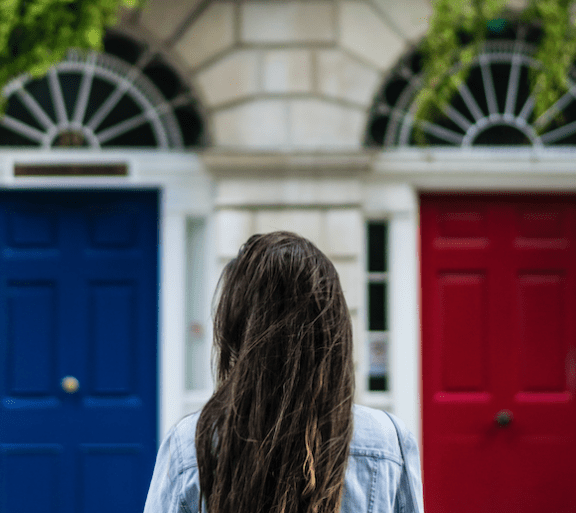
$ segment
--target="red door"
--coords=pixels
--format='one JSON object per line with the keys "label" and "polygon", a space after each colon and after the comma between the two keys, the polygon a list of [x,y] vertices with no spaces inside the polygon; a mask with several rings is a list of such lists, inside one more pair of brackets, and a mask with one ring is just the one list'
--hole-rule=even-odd
{"label": "red door", "polygon": [[421,195],[422,355],[423,387],[423,464],[426,513],[572,513],[576,512],[576,231],[576,197],[559,195],[457,195]]}

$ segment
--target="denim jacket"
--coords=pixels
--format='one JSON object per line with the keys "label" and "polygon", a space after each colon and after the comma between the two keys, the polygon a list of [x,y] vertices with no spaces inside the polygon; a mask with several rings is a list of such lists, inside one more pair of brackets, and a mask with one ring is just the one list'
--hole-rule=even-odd
{"label": "denim jacket", "polygon": [[[396,432],[393,424],[384,412],[362,406],[354,405],[354,431],[346,473],[341,513],[423,513],[422,487],[418,447],[415,439],[402,422],[398,421],[404,446],[404,453],[408,479],[416,496],[416,511],[408,499],[408,480],[403,475],[403,462]],[[197,513],[200,495],[199,474],[196,460],[195,439],[196,424],[199,414],[197,413],[183,419],[169,431],[160,447],[146,502],[144,513]]]}

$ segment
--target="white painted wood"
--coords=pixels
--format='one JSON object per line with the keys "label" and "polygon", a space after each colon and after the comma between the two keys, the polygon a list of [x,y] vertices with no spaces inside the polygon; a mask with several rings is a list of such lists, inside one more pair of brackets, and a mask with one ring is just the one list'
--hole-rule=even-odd
{"label": "white painted wood", "polygon": [[419,276],[417,248],[418,227],[417,200],[414,193],[410,212],[392,215],[389,224],[389,253],[390,257],[389,298],[391,353],[391,389],[394,405],[394,411],[407,425],[420,440],[421,427],[420,404],[419,398],[421,378],[420,367],[420,341],[418,305]]}
{"label": "white painted wood", "polygon": [[421,431],[420,403],[419,398],[421,384],[420,363],[419,300],[418,293],[419,287],[418,248],[418,201],[415,189],[408,183],[390,183],[385,179],[376,180],[372,177],[370,182],[365,183],[362,203],[364,214],[367,219],[387,219],[389,227],[389,266],[388,277],[389,289],[390,393],[364,392],[360,402],[370,406],[389,410],[399,416],[419,439]]}
{"label": "white painted wood", "polygon": [[183,415],[184,364],[185,336],[185,260],[186,220],[180,215],[164,214],[162,219],[161,242],[160,252],[161,258],[161,289],[160,316],[162,321],[160,327],[160,340],[165,343],[161,344],[160,359],[160,395],[161,399],[160,414],[160,427],[162,437],[174,423],[178,421]]}
{"label": "white painted wood", "polygon": [[[367,243],[366,230],[364,225],[362,232],[361,245],[358,256],[359,257],[358,266],[361,270],[362,276],[358,284],[360,291],[358,305],[359,312],[357,318],[362,328],[353,333],[354,355],[355,383],[356,386],[354,402],[375,408],[383,408],[384,402],[386,402],[388,411],[392,411],[391,407],[391,395],[387,392],[368,392],[367,387],[369,376],[369,366],[368,333],[367,329],[368,323],[367,292]],[[383,401],[385,393],[387,401]]]}
{"label": "white painted wood", "polygon": [[208,400],[212,394],[214,386],[213,380],[214,376],[212,362],[212,344],[213,336],[212,313],[213,298],[220,274],[219,262],[221,261],[217,253],[217,234],[215,217],[213,215],[205,219],[205,235],[203,251],[203,257],[204,267],[202,271],[204,275],[200,301],[202,310],[200,314],[204,323],[205,331],[204,341],[205,345],[202,363],[209,374],[209,380],[203,389],[185,390],[183,400],[183,416],[201,409]]}

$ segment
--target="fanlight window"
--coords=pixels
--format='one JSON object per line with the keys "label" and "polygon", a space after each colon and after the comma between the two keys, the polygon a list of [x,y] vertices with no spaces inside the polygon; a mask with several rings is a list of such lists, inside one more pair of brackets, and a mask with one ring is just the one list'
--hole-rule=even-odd
{"label": "fanlight window", "polygon": [[98,148],[115,147],[151,147],[163,149],[202,145],[204,141],[203,124],[194,99],[172,70],[156,56],[149,54],[133,42],[121,37],[107,37],[105,54],[70,52],[64,61],[52,68],[44,78],[19,77],[7,84],[4,91],[7,101],[5,115],[0,118],[0,146],[23,146],[48,148],[65,146]]}
{"label": "fanlight window", "polygon": [[[545,113],[536,119],[533,108],[534,100],[530,93],[529,72],[530,67],[541,68],[541,64],[532,57],[534,52],[533,41],[539,35],[532,29],[505,34],[516,38],[511,40],[498,37],[488,41],[483,51],[473,64],[466,83],[462,84],[441,116],[431,121],[414,120],[415,107],[414,100],[422,82],[421,56],[416,52],[402,60],[386,81],[377,96],[371,110],[366,139],[366,145],[390,147],[422,144],[464,147],[493,145],[524,145],[539,146],[576,144],[576,83],[570,79],[568,91]],[[415,138],[419,129],[420,139]]]}

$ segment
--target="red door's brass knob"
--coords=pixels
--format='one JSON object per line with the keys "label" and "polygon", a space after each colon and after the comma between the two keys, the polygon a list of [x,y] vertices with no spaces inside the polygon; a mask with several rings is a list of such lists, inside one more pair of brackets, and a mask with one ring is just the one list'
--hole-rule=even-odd
{"label": "red door's brass knob", "polygon": [[501,410],[496,414],[494,419],[496,423],[499,427],[506,427],[511,423],[513,419],[513,415],[511,411],[506,409],[502,409],[504,410]]}

